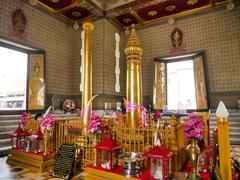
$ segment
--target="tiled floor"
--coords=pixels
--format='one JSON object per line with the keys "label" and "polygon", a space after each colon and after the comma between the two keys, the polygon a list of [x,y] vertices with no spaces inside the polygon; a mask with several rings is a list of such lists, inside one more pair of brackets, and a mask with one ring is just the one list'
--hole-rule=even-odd
{"label": "tiled floor", "polygon": [[[29,170],[19,167],[15,166],[11,166],[6,163],[7,156],[3,158],[0,158],[0,180],[14,180],[18,179],[23,180],[60,180],[59,178],[55,178],[50,176],[49,173],[37,174]],[[240,146],[238,145],[234,146],[231,146],[231,153],[232,157],[233,157],[240,162]],[[75,180],[79,180],[84,179],[84,173],[79,173],[73,178],[71,179]]]}
{"label": "tiled floor", "polygon": [[239,162],[240,162],[240,145],[232,145],[231,148],[231,157],[232,157]]}
{"label": "tiled floor", "polygon": [[[60,178],[55,178],[51,176],[50,177],[50,173],[42,173],[44,174],[35,173],[30,170],[23,168],[15,166],[8,165],[6,162],[7,157],[3,157],[5,158],[0,158],[0,180],[38,180],[60,180]],[[79,180],[84,179],[84,173],[79,173],[73,178],[71,179]]]}

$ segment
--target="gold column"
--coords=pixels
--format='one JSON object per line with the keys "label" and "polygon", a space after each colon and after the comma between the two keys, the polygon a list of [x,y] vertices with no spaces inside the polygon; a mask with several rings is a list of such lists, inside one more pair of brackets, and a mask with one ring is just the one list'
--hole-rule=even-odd
{"label": "gold column", "polygon": [[[83,119],[85,109],[88,108],[87,105],[92,96],[92,32],[94,28],[94,25],[90,22],[86,22],[84,23],[83,24],[83,28],[85,32],[84,47],[84,54],[83,77],[84,75],[83,83],[82,102],[82,111],[81,115]],[[87,126],[89,121],[89,117],[83,122],[85,126]],[[90,113],[92,105],[90,106],[89,111]]]}
{"label": "gold column", "polygon": [[229,130],[229,126],[228,121],[226,117],[219,117],[217,121],[218,135],[219,153],[219,158],[220,174],[222,179],[225,180],[231,180],[232,178],[231,164],[230,153],[230,145]]}
{"label": "gold column", "polygon": [[135,28],[133,27],[132,27],[130,36],[127,45],[125,49],[125,53],[127,60],[127,76],[126,97],[127,103],[137,105],[137,108],[128,112],[127,113],[127,120],[126,118],[127,127],[133,128],[137,128],[140,124],[139,123],[141,117],[140,111],[140,107],[142,103],[142,86],[141,65],[141,56],[142,52],[143,52],[136,34]]}

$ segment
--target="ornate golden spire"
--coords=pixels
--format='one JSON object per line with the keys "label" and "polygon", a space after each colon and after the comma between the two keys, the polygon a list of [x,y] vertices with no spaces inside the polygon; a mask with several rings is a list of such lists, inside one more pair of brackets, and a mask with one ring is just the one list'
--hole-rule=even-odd
{"label": "ornate golden spire", "polygon": [[142,103],[142,85],[141,64],[141,55],[143,51],[140,44],[138,39],[136,33],[134,26],[133,26],[131,30],[131,32],[127,45],[125,49],[126,59],[127,57],[127,77],[126,92],[126,96],[127,104],[128,102],[127,108],[131,107],[130,108],[131,110],[127,112],[126,125],[131,128],[133,129],[138,127],[142,124],[140,123],[141,117],[141,112],[140,108]]}
{"label": "ornate golden spire", "polygon": [[134,25],[132,25],[131,34],[130,32],[130,37],[129,37],[127,45],[125,49],[125,54],[127,57],[127,59],[134,59],[138,58],[139,59],[143,51],[137,36]]}

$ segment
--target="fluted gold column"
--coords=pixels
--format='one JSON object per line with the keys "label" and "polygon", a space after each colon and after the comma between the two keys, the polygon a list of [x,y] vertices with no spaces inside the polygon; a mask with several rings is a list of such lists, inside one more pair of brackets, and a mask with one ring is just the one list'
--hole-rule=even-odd
{"label": "fluted gold column", "polygon": [[132,110],[129,111],[131,112],[127,112],[127,116],[126,123],[127,121],[127,126],[131,128],[137,128],[140,124],[139,125],[140,119],[140,107],[142,103],[142,86],[141,65],[141,56],[142,52],[143,52],[136,34],[135,28],[133,27],[132,27],[130,36],[127,45],[125,49],[125,53],[127,60],[127,74],[126,97],[127,103],[137,106],[137,108]]}
{"label": "fluted gold column", "polygon": [[[85,32],[84,45],[84,52],[83,71],[83,77],[84,75],[83,82],[82,103],[82,111],[81,115],[83,119],[84,112],[87,107],[87,105],[92,96],[92,32],[94,28],[94,25],[90,22],[86,22],[84,23],[83,24],[83,28]],[[83,122],[85,126],[87,126],[89,121],[89,117]],[[90,106],[89,112],[91,111],[91,107],[93,106]]]}

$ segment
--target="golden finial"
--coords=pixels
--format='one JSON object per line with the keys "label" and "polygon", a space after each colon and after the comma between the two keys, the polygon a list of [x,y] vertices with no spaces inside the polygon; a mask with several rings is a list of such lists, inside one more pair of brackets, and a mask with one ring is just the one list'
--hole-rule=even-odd
{"label": "golden finial", "polygon": [[127,59],[132,58],[140,58],[141,55],[143,51],[142,49],[136,33],[135,26],[133,23],[131,30],[130,37],[129,37],[127,45],[125,49],[125,53],[127,57]]}
{"label": "golden finial", "polygon": [[89,19],[85,21],[82,26],[83,26],[83,28],[85,31],[90,30],[91,32],[94,28],[94,26],[91,20]]}

